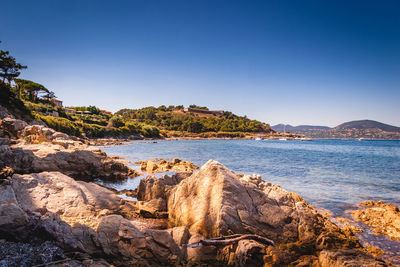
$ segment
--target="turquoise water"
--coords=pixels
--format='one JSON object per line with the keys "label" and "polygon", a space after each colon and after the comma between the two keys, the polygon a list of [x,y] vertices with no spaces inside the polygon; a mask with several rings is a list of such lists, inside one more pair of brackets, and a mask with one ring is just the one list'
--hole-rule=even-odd
{"label": "turquoise water", "polygon": [[[296,192],[313,206],[330,210],[335,215],[343,215],[344,211],[355,208],[357,203],[368,200],[381,200],[400,204],[400,141],[354,140],[273,141],[267,140],[258,141],[254,140],[179,140],[179,141],[135,142],[129,145],[108,147],[103,148],[108,155],[119,155],[132,162],[142,160],[157,158],[164,158],[171,159],[175,157],[201,165],[210,159],[217,160],[238,173],[257,173],[262,175],[263,179],[275,184],[279,184],[288,191]],[[119,189],[134,189],[138,184],[140,179],[135,178],[113,186]]]}

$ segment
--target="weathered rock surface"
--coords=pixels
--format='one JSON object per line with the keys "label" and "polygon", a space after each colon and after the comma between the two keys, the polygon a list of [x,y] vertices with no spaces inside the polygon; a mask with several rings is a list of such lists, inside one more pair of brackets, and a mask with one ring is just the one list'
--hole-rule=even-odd
{"label": "weathered rock surface", "polygon": [[178,173],[174,175],[165,175],[161,177],[163,178],[158,178],[154,176],[148,176],[140,181],[140,183],[137,189],[137,199],[141,201],[148,201],[153,199],[160,198],[167,200],[170,192],[173,187],[179,183],[184,179],[191,175],[188,173]]}
{"label": "weathered rock surface", "polygon": [[382,261],[377,260],[373,257],[360,251],[347,249],[338,249],[336,250],[322,251],[319,256],[319,261],[322,267],[332,267],[353,266],[357,266],[378,267],[389,266],[388,264]]}
{"label": "weathered rock surface", "polygon": [[162,159],[156,159],[145,161],[139,161],[134,163],[140,164],[141,171],[145,171],[151,174],[156,173],[172,171],[181,172],[192,172],[193,170],[198,169],[198,166],[188,161],[183,161],[179,159],[175,158],[171,160],[173,161],[169,161]]}
{"label": "weathered rock surface", "polygon": [[[302,198],[281,188],[261,180],[259,176],[237,175],[218,162],[210,161],[192,175],[180,174],[158,178],[150,176],[143,180],[137,190],[138,202],[132,202],[121,199],[114,192],[95,184],[75,180],[59,172],[46,172],[22,175],[15,174],[0,186],[0,239],[4,238],[16,242],[25,242],[31,239],[38,243],[52,240],[57,247],[69,252],[77,252],[106,259],[117,266],[191,266],[196,265],[263,266],[387,266],[384,262],[378,261],[365,253],[354,236],[347,235],[338,227],[307,204]],[[195,243],[203,239],[233,234],[254,234],[274,240],[276,246],[245,239],[229,245],[187,247],[187,243]],[[146,211],[151,214],[167,212],[173,228],[167,229],[154,229],[140,226],[140,218],[132,218],[139,211]],[[108,263],[100,259],[99,265]]]}
{"label": "weathered rock surface", "polygon": [[49,171],[59,171],[78,179],[87,180],[92,180],[96,178],[109,179],[123,179],[140,175],[140,173],[127,167],[123,163],[115,161],[107,156],[104,152],[97,148],[89,147],[78,139],[53,130],[42,125],[29,125],[23,121],[10,118],[6,118],[0,121],[0,129],[4,140],[10,140],[11,137],[14,143],[2,141],[0,147],[0,169],[7,166],[12,168],[18,173],[27,173]]}
{"label": "weathered rock surface", "polygon": [[265,263],[272,265],[287,265],[297,260],[303,255],[317,255],[319,251],[343,248],[356,249],[361,247],[358,241],[354,236],[347,236],[341,229],[319,213],[296,194],[287,192],[279,186],[263,181],[257,176],[237,175],[216,161],[209,161],[191,176],[185,179],[172,189],[168,198],[168,205],[169,219],[172,225],[178,226],[183,225],[188,227],[191,232],[196,232],[208,238],[234,234],[255,234],[272,239],[279,246],[266,249]]}
{"label": "weathered rock surface", "polygon": [[71,224],[76,223],[84,224],[94,228],[98,223],[98,216],[116,213],[123,209],[124,201],[112,192],[96,184],[77,181],[59,172],[44,172],[25,175],[20,175],[16,174],[12,177],[10,186],[14,193],[19,206],[25,211],[29,213],[36,212],[44,208],[48,211],[60,215],[61,219]]}
{"label": "weathered rock surface", "polygon": [[335,217],[337,218],[333,218],[333,220],[346,234],[351,235],[352,235],[364,232],[362,231],[364,230],[354,224],[354,222],[351,222],[349,219],[340,217]]}
{"label": "weathered rock surface", "polygon": [[167,230],[154,230],[150,229],[143,232],[136,228],[132,223],[118,215],[111,215],[103,218],[98,228],[99,241],[105,254],[117,259],[117,262],[122,265],[137,266],[148,266],[149,264],[158,265],[175,265],[181,261],[181,250]]}
{"label": "weathered rock surface", "polygon": [[399,208],[389,203],[385,203],[381,201],[368,201],[360,204],[361,206],[366,208],[361,209],[351,212],[355,220],[361,221],[372,228],[373,232],[378,235],[384,235],[390,238],[390,239],[400,241],[400,212]]}
{"label": "weathered rock surface", "polygon": [[15,138],[13,139],[19,138],[19,134],[24,128],[28,126],[28,124],[24,121],[16,119],[10,117],[6,117],[0,121],[0,127],[3,133],[3,135],[9,138]]}
{"label": "weathered rock surface", "polygon": [[121,265],[173,265],[181,260],[181,251],[169,231],[149,229],[141,232],[132,222],[120,215],[128,216],[136,212],[134,206],[126,205],[126,201],[119,198],[112,192],[96,184],[77,181],[58,172],[46,172],[36,174],[24,175],[15,174],[10,180],[10,184],[0,186],[0,237],[20,241],[24,241],[38,237],[43,237],[55,241],[61,248],[74,251],[80,251],[93,255],[103,255]]}
{"label": "weathered rock surface", "polygon": [[199,232],[206,237],[214,237],[236,233],[249,233],[261,235],[282,243],[315,240],[321,235],[328,234],[328,230],[337,232],[339,237],[341,233],[339,228],[323,217],[298,196],[288,192],[278,186],[259,180],[254,182],[242,179],[222,165],[214,161],[209,161],[197,172],[183,181],[173,189],[168,200],[168,208],[171,222],[177,225],[188,225],[191,231]]}
{"label": "weathered rock surface", "polygon": [[17,173],[27,173],[49,171],[59,171],[78,179],[89,181],[98,178],[109,180],[120,180],[125,178],[139,176],[138,172],[129,168],[122,163],[109,159],[105,153],[99,149],[92,147],[68,150],[63,148],[56,144],[48,143],[41,144],[19,144],[11,146],[7,153],[11,153],[12,162],[5,162],[5,164],[12,167]]}

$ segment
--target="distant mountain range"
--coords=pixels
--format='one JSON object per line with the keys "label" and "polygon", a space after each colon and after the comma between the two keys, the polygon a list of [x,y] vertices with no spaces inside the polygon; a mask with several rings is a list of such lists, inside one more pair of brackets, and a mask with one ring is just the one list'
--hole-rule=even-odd
{"label": "distant mountain range", "polygon": [[356,129],[360,130],[375,129],[379,129],[383,131],[390,132],[400,132],[400,127],[398,127],[390,125],[375,121],[371,120],[361,120],[357,121],[353,121],[344,123],[339,125],[334,128],[337,129]]}
{"label": "distant mountain range", "polygon": [[360,120],[356,121],[352,121],[341,124],[333,128],[325,126],[302,125],[296,126],[280,124],[275,125],[271,127],[274,131],[284,132],[284,131],[292,133],[300,134],[315,138],[360,138],[383,139],[400,139],[400,127],[394,126],[371,120]]}
{"label": "distant mountain range", "polygon": [[278,124],[270,127],[276,131],[282,132],[286,131],[287,132],[295,133],[304,131],[315,130],[328,130],[332,128],[325,126],[320,126],[304,125],[294,126],[287,124]]}

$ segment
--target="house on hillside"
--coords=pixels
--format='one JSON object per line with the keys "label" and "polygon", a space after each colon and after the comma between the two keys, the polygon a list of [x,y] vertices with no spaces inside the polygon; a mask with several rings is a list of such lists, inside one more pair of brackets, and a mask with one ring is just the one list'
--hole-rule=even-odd
{"label": "house on hillside", "polygon": [[218,115],[222,115],[223,113],[223,111],[221,110],[209,110],[196,108],[192,108],[188,107],[190,108],[184,108],[184,112],[198,113],[207,114]]}
{"label": "house on hillside", "polygon": [[63,107],[63,102],[59,100],[55,99],[50,99],[50,101],[54,103],[57,107]]}
{"label": "house on hillside", "polygon": [[89,111],[76,111],[76,114],[84,115],[88,115],[92,113]]}
{"label": "house on hillside", "polygon": [[76,114],[76,110],[68,108],[64,108],[64,111],[68,113]]}

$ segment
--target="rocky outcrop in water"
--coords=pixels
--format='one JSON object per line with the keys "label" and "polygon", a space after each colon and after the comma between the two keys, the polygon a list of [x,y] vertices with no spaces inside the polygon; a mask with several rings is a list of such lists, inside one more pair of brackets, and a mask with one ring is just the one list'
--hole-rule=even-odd
{"label": "rocky outcrop in water", "polygon": [[238,176],[234,173],[216,161],[208,161],[200,170],[184,180],[171,190],[168,200],[169,221],[174,225],[186,225],[191,232],[197,232],[208,238],[234,234],[255,234],[269,238],[279,244],[279,248],[271,248],[264,253],[271,256],[266,257],[265,263],[272,264],[290,264],[302,256],[312,254],[317,255],[318,251],[342,248],[357,249],[361,247],[355,236],[348,236],[337,226],[320,214],[297,195],[286,191],[280,187],[261,180],[258,176]]}
{"label": "rocky outcrop in water", "polygon": [[189,161],[183,161],[177,158],[172,159],[172,161],[168,161],[164,159],[156,159],[145,161],[139,161],[134,163],[139,164],[142,171],[145,171],[151,174],[156,173],[167,172],[171,171],[182,172],[191,172],[196,169],[198,169],[198,166]]}
{"label": "rocky outcrop in water", "polygon": [[352,212],[354,219],[362,222],[371,227],[374,233],[378,235],[384,235],[390,238],[390,239],[400,241],[400,212],[399,208],[389,203],[385,203],[381,201],[368,201],[360,204],[363,208]]}
{"label": "rocky outcrop in water", "polygon": [[[335,266],[368,264],[368,266],[387,266],[387,264],[367,255],[354,236],[347,236],[338,227],[316,211],[297,195],[287,192],[280,187],[260,180],[258,176],[237,175],[216,161],[210,161],[190,176],[165,176],[160,179],[148,176],[137,190],[143,205],[155,201],[168,200],[162,208],[168,211],[170,224],[175,227],[167,229],[156,229],[147,226],[153,221],[138,218],[138,203],[120,199],[114,192],[95,184],[75,180],[59,172],[47,172],[23,175],[15,174],[0,186],[0,237],[15,242],[25,242],[36,239],[42,242],[50,241],[67,253],[81,253],[87,258],[95,257],[102,258],[118,266],[146,265],[192,266],[198,264],[209,266],[221,265],[236,266],[285,266],[290,264],[300,266]],[[262,238],[272,239],[276,244],[261,242]],[[247,239],[243,234],[256,235],[257,239]],[[210,243],[201,241],[217,237]],[[237,240],[229,243],[220,240]]]}
{"label": "rocky outcrop in water", "polygon": [[[130,169],[108,157],[100,150],[89,147],[80,140],[54,131],[42,125],[30,125],[18,120],[8,118],[0,121],[0,239],[0,243],[8,242],[9,253],[13,255],[18,265],[40,264],[60,259],[68,266],[107,266],[112,264],[119,266],[217,266],[337,266],[350,265],[387,266],[366,253],[352,233],[346,233],[310,206],[299,196],[262,180],[260,176],[238,175],[217,162],[210,161],[197,171],[193,171],[197,166],[178,160],[153,162],[157,167],[146,164],[146,170],[185,171],[172,176],[154,177],[150,176],[142,180],[136,192],[137,202],[120,199],[115,192],[96,184],[75,180],[74,178],[90,181],[97,178],[121,179],[133,174]],[[26,257],[27,251],[41,253],[45,250],[50,252],[47,260]]]}

